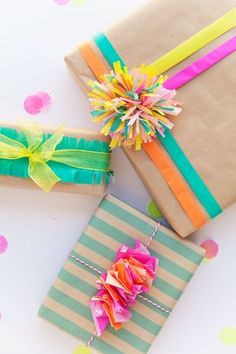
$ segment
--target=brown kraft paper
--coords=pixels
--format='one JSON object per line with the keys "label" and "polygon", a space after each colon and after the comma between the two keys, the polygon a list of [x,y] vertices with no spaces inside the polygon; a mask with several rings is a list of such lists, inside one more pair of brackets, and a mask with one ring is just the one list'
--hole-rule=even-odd
{"label": "brown kraft paper", "polygon": [[[235,113],[236,103],[235,99],[236,95],[236,55],[233,53],[199,76],[178,90],[177,99],[183,102],[183,111],[176,119],[172,133],[180,146],[209,189],[223,209],[235,202],[236,198],[236,156],[236,117]],[[216,0],[207,1],[183,0],[177,3],[173,0],[153,0],[135,12],[130,16],[111,27],[105,33],[129,68],[143,64],[150,64],[163,55],[214,21],[221,17],[236,5],[235,0],[227,0],[220,2]],[[140,176],[153,199],[176,232],[184,238],[196,229],[167,185],[162,176],[143,151],[136,152],[132,150],[124,149],[126,154]],[[66,63],[84,90],[88,90],[87,81],[94,78],[92,73],[77,49],[66,57]],[[233,29],[200,50],[189,58],[171,69],[166,73],[169,77],[235,35],[236,31]]]}

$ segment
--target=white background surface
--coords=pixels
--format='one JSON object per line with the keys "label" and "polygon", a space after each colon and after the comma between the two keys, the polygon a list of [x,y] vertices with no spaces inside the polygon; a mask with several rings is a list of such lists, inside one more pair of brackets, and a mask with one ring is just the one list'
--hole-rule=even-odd
{"label": "white background surface", "polygon": [[[0,120],[16,120],[22,118],[48,125],[57,125],[65,120],[70,127],[94,127],[90,121],[87,100],[64,65],[63,56],[77,44],[131,11],[146,0],[87,0],[82,6],[72,1],[67,5],[59,6],[52,0],[0,0]],[[9,243],[8,251],[0,255],[0,354],[71,354],[79,344],[77,340],[60,331],[37,317],[37,309],[55,278],[66,256],[75,243],[99,202],[99,198],[55,193],[48,194],[38,191],[25,191],[0,187],[0,235],[5,235]],[[219,255],[209,262],[202,264],[154,344],[151,353],[166,354],[229,354],[236,353],[236,346],[225,347],[219,339],[219,333],[224,326],[236,326],[236,259],[235,255],[236,247],[235,227],[236,223],[236,208],[235,205],[218,218],[206,226],[193,237],[200,244],[204,239],[213,238],[219,244]],[[112,192],[129,203],[144,211],[150,198],[126,158],[121,151],[115,150],[113,156],[113,167],[116,177],[116,182],[112,187]],[[25,97],[40,91],[46,91],[52,96],[52,106],[49,112],[35,116],[30,116],[24,111],[23,104]]]}

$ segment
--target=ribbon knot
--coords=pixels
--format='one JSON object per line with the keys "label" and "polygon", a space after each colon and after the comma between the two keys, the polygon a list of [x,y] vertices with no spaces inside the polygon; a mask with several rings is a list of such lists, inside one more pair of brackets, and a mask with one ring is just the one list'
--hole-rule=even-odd
{"label": "ribbon knot", "polygon": [[49,138],[44,141],[42,129],[36,126],[25,126],[22,131],[26,138],[27,146],[20,142],[16,140],[10,138],[0,133],[0,158],[13,160],[18,159],[24,158],[28,158],[29,161],[28,172],[29,177],[41,188],[45,191],[50,191],[53,187],[60,179],[52,170],[47,164],[47,163],[53,155],[55,151],[56,147],[63,137],[62,131],[62,127],[58,128]]}
{"label": "ribbon knot", "polygon": [[30,159],[28,160],[36,161],[34,162],[39,161],[43,162],[42,161],[40,156],[38,156],[37,151],[38,150],[32,149],[25,149],[22,153],[24,155],[26,155],[24,156]]}

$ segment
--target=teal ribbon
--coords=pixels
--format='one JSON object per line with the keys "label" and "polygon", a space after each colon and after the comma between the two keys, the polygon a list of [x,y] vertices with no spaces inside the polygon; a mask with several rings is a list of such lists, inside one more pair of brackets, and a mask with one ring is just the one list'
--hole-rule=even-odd
{"label": "teal ribbon", "polygon": [[106,36],[102,32],[98,32],[93,38],[94,41],[101,52],[112,68],[114,63],[119,61],[121,64],[122,68],[125,67],[125,64],[112,44]]}
{"label": "teal ribbon", "polygon": [[165,137],[163,137],[157,132],[159,139],[173,161],[191,188],[194,192],[200,202],[207,212],[211,218],[213,218],[223,211],[222,209],[214,197],[211,193],[208,188],[194,168],[185,154],[169,130],[167,128],[165,131]]}
{"label": "teal ribbon", "polygon": [[[84,156],[81,156],[81,160],[83,168],[77,168],[61,163],[52,161],[48,161],[47,164],[60,179],[63,182],[77,184],[92,184],[109,183],[111,173],[109,169],[110,156],[109,152],[110,152],[109,144],[107,142],[103,142],[96,140],[92,140],[78,139],[74,137],[67,137],[65,136],[57,146],[55,151],[64,149],[81,150],[81,153],[88,151],[94,152],[94,154],[90,154],[90,159],[82,160]],[[28,158],[21,158],[13,160],[5,159],[0,159],[0,175],[5,175],[23,178],[29,178],[28,172],[29,160]],[[17,141],[27,146],[27,141],[24,134],[16,129],[4,127],[0,127],[0,134]],[[42,136],[44,142],[50,135],[50,134]],[[104,154],[99,154],[96,152],[104,152]]]}
{"label": "teal ribbon", "polygon": [[[213,218],[223,211],[221,207],[204,182],[187,157],[171,133],[168,129],[166,129],[164,138],[159,135],[158,137],[163,146],[179,170],[193,192],[206,211],[210,218]],[[95,43],[111,67],[113,67],[113,63],[119,61],[124,68],[125,64],[121,58],[118,53],[104,33],[99,33],[93,38]]]}

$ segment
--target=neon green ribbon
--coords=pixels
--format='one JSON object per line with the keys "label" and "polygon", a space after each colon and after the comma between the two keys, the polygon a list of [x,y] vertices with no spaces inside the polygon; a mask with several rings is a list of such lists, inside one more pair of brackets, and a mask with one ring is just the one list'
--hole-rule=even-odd
{"label": "neon green ribbon", "polygon": [[44,141],[42,129],[36,126],[25,126],[22,131],[26,138],[27,146],[16,140],[10,138],[3,134],[0,134],[0,159],[13,160],[24,158],[28,158],[29,163],[28,168],[28,176],[42,189],[47,192],[51,190],[55,184],[61,180],[47,163],[51,161],[64,164],[75,168],[103,172],[109,172],[109,168],[110,154],[106,152],[71,149],[66,149],[56,150],[57,145],[61,142],[63,138],[62,127],[60,127],[49,137]]}

